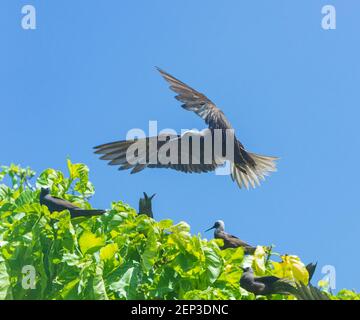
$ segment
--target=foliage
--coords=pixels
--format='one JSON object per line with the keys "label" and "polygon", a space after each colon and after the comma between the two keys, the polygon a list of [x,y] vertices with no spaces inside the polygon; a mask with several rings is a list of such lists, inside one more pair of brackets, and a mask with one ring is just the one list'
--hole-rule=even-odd
{"label": "foliage", "polygon": [[[221,241],[202,239],[200,235],[191,235],[189,225],[184,222],[174,223],[170,220],[157,221],[144,215],[138,215],[134,209],[120,201],[113,202],[105,215],[88,218],[79,217],[72,220],[68,211],[50,213],[46,207],[39,204],[40,187],[50,187],[53,195],[65,198],[84,208],[91,208],[88,200],[94,193],[94,188],[89,179],[89,168],[83,164],[74,164],[68,159],[68,178],[62,172],[52,169],[47,169],[38,176],[34,187],[29,181],[36,175],[33,171],[13,165],[0,169],[0,180],[8,180],[10,185],[0,184],[0,299],[255,299],[256,297],[239,286],[239,282],[242,272],[240,266],[251,265],[258,275],[276,275],[307,283],[308,275],[304,265],[297,256],[282,256],[282,263],[269,260],[268,248],[259,246],[253,256],[245,256],[242,248],[220,250]],[[36,271],[35,288],[26,288],[28,278],[24,266],[34,266]],[[343,290],[334,299],[359,299],[359,295],[351,291]],[[257,297],[261,299],[294,299],[290,296],[274,295],[270,297]]]}

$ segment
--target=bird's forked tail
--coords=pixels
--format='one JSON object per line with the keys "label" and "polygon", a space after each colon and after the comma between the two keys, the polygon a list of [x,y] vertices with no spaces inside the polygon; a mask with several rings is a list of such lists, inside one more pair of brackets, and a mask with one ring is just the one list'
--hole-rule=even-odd
{"label": "bird's forked tail", "polygon": [[265,180],[265,177],[269,175],[270,172],[276,172],[276,162],[274,162],[280,158],[275,157],[259,155],[254,153],[246,152],[246,156],[252,160],[245,163],[237,164],[239,163],[231,163],[231,175],[232,179],[236,181],[240,188],[244,187],[248,190],[251,185],[254,189],[258,185],[260,185],[260,180]]}

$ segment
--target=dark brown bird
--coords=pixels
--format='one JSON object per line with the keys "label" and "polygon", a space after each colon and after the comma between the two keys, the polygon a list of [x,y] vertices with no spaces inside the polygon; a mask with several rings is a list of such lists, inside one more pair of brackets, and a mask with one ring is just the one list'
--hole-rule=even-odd
{"label": "dark brown bird", "polygon": [[283,278],[279,278],[275,276],[270,276],[256,277],[251,267],[246,267],[248,268],[243,268],[243,273],[240,280],[240,286],[244,289],[257,295],[285,294],[286,295],[290,294],[294,296],[299,300],[331,300],[328,296],[317,288],[310,284],[306,285],[302,283],[293,283],[289,279]]}
{"label": "dark brown bird", "polygon": [[101,210],[91,209],[89,210],[80,208],[74,205],[70,202],[66,200],[56,197],[50,196],[50,188],[41,188],[40,197],[40,205],[44,205],[48,208],[50,212],[60,212],[65,210],[69,210],[72,218],[83,216],[89,216],[100,215],[106,212],[105,210]]}
{"label": "dark brown bird", "polygon": [[253,271],[251,267],[246,267],[248,268],[243,268],[243,273],[240,280],[240,286],[244,289],[257,295],[283,294],[289,294],[293,290],[293,286],[289,282],[287,279],[282,279],[275,276],[271,276],[255,277]]}
{"label": "dark brown bird", "polygon": [[244,248],[244,252],[247,254],[252,254],[255,252],[256,248],[248,244],[235,236],[232,235],[226,232],[225,231],[225,226],[223,220],[219,220],[215,222],[214,226],[210,228],[205,231],[206,232],[210,230],[215,229],[214,233],[214,237],[217,239],[222,239],[224,243],[222,249],[233,248],[241,247]]}
{"label": "dark brown bird", "polygon": [[[201,131],[187,131],[181,135],[167,134],[135,140],[119,141],[100,145],[95,147],[95,153],[102,155],[100,159],[109,160],[109,165],[119,165],[119,170],[132,169],[131,173],[135,173],[147,168],[168,168],[188,173],[200,173],[213,171],[220,166],[224,164],[226,160],[230,161],[232,181],[235,180],[240,188],[244,187],[248,189],[250,186],[254,187],[260,184],[260,180],[264,180],[270,171],[276,171],[275,157],[264,156],[248,152],[241,143],[234,135],[232,127],[222,111],[210,100],[203,94],[193,89],[184,83],[159,68],[160,73],[169,84],[171,89],[177,94],[175,98],[181,102],[184,109],[194,112],[202,118],[208,126],[208,129]],[[173,160],[165,161],[150,161],[150,159],[158,159],[159,150],[165,148],[171,151],[172,147],[177,148],[178,152]],[[178,146],[188,145],[190,139],[199,141],[199,153],[194,152],[192,146],[187,152]],[[128,150],[136,144],[145,146],[138,153],[137,158],[129,157]],[[235,140],[232,146],[233,156],[224,157],[226,153],[228,134]],[[221,141],[221,150],[214,151],[214,146],[217,136],[215,131],[220,131]],[[208,134],[212,137],[212,147],[210,156],[205,150]]]}
{"label": "dark brown bird", "polygon": [[157,194],[153,194],[153,195],[149,197],[144,191],[144,198],[140,198],[139,201],[139,214],[144,214],[152,218],[153,218],[152,205],[152,201],[153,197]]}

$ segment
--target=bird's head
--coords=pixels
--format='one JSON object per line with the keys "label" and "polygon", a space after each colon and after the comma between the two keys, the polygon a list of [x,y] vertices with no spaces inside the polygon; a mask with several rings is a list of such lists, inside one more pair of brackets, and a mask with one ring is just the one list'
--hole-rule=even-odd
{"label": "bird's head", "polygon": [[45,196],[49,194],[50,194],[50,188],[48,187],[42,187],[41,189],[40,196],[44,197]]}
{"label": "bird's head", "polygon": [[250,267],[241,267],[242,271],[245,272],[253,272],[252,268]]}
{"label": "bird's head", "polygon": [[214,229],[221,231],[224,231],[225,230],[225,226],[224,221],[220,220],[217,220],[213,226],[205,231],[206,232],[211,230]]}

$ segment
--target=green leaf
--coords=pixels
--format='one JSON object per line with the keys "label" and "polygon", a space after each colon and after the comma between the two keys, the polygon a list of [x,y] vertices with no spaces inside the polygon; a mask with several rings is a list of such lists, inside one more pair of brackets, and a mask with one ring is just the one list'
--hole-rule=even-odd
{"label": "green leaf", "polygon": [[166,229],[170,228],[173,224],[173,221],[169,219],[165,219],[167,220],[162,220],[157,223],[158,227],[162,229]]}
{"label": "green leaf", "polygon": [[0,256],[0,300],[4,300],[6,299],[10,296],[11,290],[10,286],[11,284],[10,280],[10,276],[7,269],[6,265],[4,261],[1,261],[2,258]]}
{"label": "green leaf", "polygon": [[93,253],[99,250],[99,249],[105,245],[105,242],[103,237],[99,237],[94,234],[93,233],[88,231],[84,231],[81,236],[79,240],[79,245],[82,253],[84,254],[89,253]]}
{"label": "green leaf", "polygon": [[120,298],[127,298],[128,294],[128,289],[130,285],[131,280],[133,275],[134,269],[134,267],[132,267],[128,269],[118,281],[114,282],[110,285],[110,289],[114,291],[118,294]]}
{"label": "green leaf", "polygon": [[222,270],[223,264],[223,262],[220,256],[215,252],[213,248],[210,248],[205,246],[203,249],[205,256],[206,269],[208,274],[208,276],[210,283],[212,283],[216,281],[220,274]]}
{"label": "green leaf", "polygon": [[36,193],[30,190],[25,190],[27,191],[23,191],[17,198],[15,202],[15,205],[19,207],[23,206],[26,204],[30,204],[34,202],[35,200]]}
{"label": "green leaf", "polygon": [[118,245],[116,243],[112,243],[105,246],[106,247],[101,248],[100,252],[100,256],[101,260],[105,260],[104,261],[113,259],[113,258],[118,251],[119,249]]}
{"label": "green leaf", "polygon": [[[52,195],[61,197],[83,208],[92,208],[87,198],[94,193],[94,188],[89,179],[89,168],[84,164],[68,161],[68,178],[60,171],[50,168],[41,173],[34,189],[29,181],[35,173],[31,169],[13,165],[0,167],[0,179],[4,180],[0,187],[0,299],[150,299],[239,299],[243,300],[264,299],[294,299],[294,296],[276,295],[260,297],[248,292],[239,286],[242,271],[240,266],[253,266],[257,275],[275,275],[288,278],[293,281],[306,283],[308,272],[298,256],[282,256],[282,263],[269,260],[263,247],[258,247],[253,255],[244,255],[243,248],[232,248],[220,250],[222,240],[207,240],[198,235],[192,235],[188,224],[184,221],[174,225],[172,220],[168,219],[158,222],[143,215],[137,215],[136,210],[121,201],[114,201],[109,211],[102,216],[71,219],[69,211],[50,213],[46,206],[41,206],[39,202],[40,187],[50,186]],[[23,265],[33,265],[36,269],[36,289],[24,290],[21,284]],[[342,290],[336,295],[329,295],[332,300],[360,300],[360,294],[349,290]],[[327,289],[328,284],[324,285],[322,290]]]}

